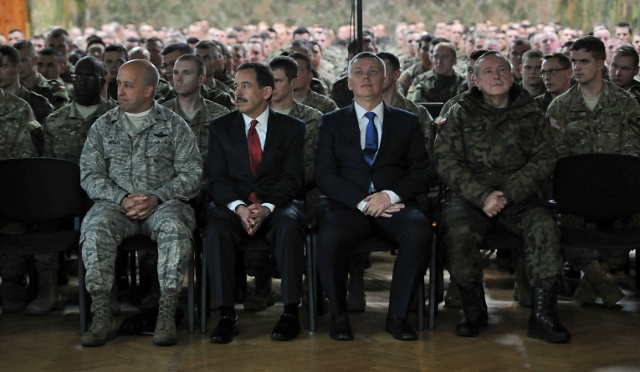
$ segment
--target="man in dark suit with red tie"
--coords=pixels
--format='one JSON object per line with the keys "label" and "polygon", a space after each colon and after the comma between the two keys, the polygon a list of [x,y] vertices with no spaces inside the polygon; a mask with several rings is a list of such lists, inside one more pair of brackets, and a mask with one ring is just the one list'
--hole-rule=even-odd
{"label": "man in dark suit with red tie", "polygon": [[347,250],[373,233],[395,242],[399,248],[394,268],[385,330],[400,340],[416,340],[416,334],[406,319],[418,282],[422,278],[426,266],[429,237],[428,219],[418,208],[416,197],[427,190],[429,174],[423,134],[415,114],[384,105],[382,98],[383,83],[387,80],[384,62],[373,53],[363,52],[353,58],[348,67],[348,84],[355,97],[354,103],[340,110],[324,115],[320,122],[316,147],[315,169],[317,185],[323,197],[317,208],[319,230],[317,239],[318,253],[318,271],[330,302],[331,320],[330,337],[337,340],[351,340],[353,336],[346,311]]}
{"label": "man in dark suit with red tie", "polygon": [[248,236],[262,234],[267,242],[271,244],[282,280],[281,287],[284,305],[284,312],[271,334],[272,339],[287,341],[296,337],[300,330],[298,314],[302,270],[304,265],[303,250],[303,215],[294,199],[302,191],[304,178],[303,156],[305,127],[303,121],[271,111],[268,105],[274,85],[274,78],[268,66],[260,63],[245,63],[239,67],[235,78],[237,111],[214,119],[210,124],[209,148],[207,163],[209,185],[208,189],[213,201],[210,205],[205,236],[208,269],[221,317],[210,338],[213,343],[228,343],[239,333],[237,316],[234,309],[236,247]]}

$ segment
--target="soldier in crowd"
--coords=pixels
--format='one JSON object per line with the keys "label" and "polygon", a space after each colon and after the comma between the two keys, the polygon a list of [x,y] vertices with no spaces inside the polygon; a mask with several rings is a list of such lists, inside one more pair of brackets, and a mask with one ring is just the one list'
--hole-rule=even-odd
{"label": "soldier in crowd", "polygon": [[[0,123],[2,123],[2,135],[0,139],[0,160],[15,158],[36,157],[40,155],[40,145],[42,141],[42,133],[40,124],[36,121],[33,113],[28,103],[22,99],[11,94],[6,93],[0,88]],[[24,311],[27,306],[26,263],[26,256],[22,256],[10,254],[0,254],[0,275],[2,282],[0,286],[0,299],[2,303],[1,311],[11,313]],[[21,224],[9,221],[0,220],[0,234],[21,234],[25,233],[25,227]],[[0,80],[4,70],[4,58],[0,58]],[[48,264],[36,258],[36,269],[40,268],[41,264]]]}
{"label": "soldier in crowd", "polygon": [[298,76],[294,83],[294,88],[293,95],[295,100],[320,111],[324,114],[335,110],[338,108],[335,102],[330,98],[315,92],[310,89],[310,84],[313,77],[311,62],[308,56],[302,53],[295,52],[290,55],[296,62],[298,66]]}
{"label": "soldier in crowd", "polygon": [[639,54],[631,45],[623,45],[618,47],[613,56],[610,67],[610,78],[613,83],[627,91],[640,103],[640,81],[634,79],[640,70],[639,66]]}
{"label": "soldier in crowd", "polygon": [[217,67],[224,67],[224,57],[222,52],[214,42],[206,40],[201,40],[195,46],[195,55],[204,62],[206,69],[206,78],[205,85],[214,89],[222,91],[233,97],[234,93],[233,88],[224,83],[216,78],[215,77]]}
{"label": "soldier in crowd", "polygon": [[234,73],[233,66],[234,52],[234,48],[220,41],[216,40],[211,40],[216,45],[219,56],[218,61],[215,66],[214,73],[214,78],[220,81],[232,89],[232,96],[235,96],[234,85],[235,81],[232,75]]}
{"label": "soldier in crowd", "polygon": [[562,257],[560,251],[559,230],[550,211],[537,196],[541,184],[549,179],[556,161],[551,131],[535,102],[518,84],[512,84],[511,66],[507,58],[496,52],[489,52],[479,58],[474,67],[475,85],[443,116],[434,145],[434,156],[437,172],[450,189],[444,197],[442,214],[446,230],[444,240],[447,246],[451,274],[460,287],[463,301],[463,315],[456,330],[458,336],[474,337],[489,324],[482,278],[481,256],[478,246],[486,232],[495,229],[505,229],[523,235],[523,250],[527,273],[533,290],[533,303],[529,324],[529,337],[542,339],[548,342],[568,342],[571,336],[558,320],[557,307],[558,282],[562,273]]}
{"label": "soldier in crowd", "polygon": [[97,119],[105,113],[116,106],[116,101],[102,99],[100,94],[106,82],[106,71],[103,64],[94,57],[83,57],[77,63],[74,78],[74,90],[78,93],[73,101],[61,109],[51,114],[46,120],[43,127],[45,139],[44,156],[65,159],[79,163],[81,153],[90,128]]}
{"label": "soldier in crowd", "polygon": [[[173,85],[173,68],[176,60],[181,56],[187,54],[195,55],[194,50],[186,43],[174,43],[166,46],[162,52],[162,65],[164,77]],[[204,85],[201,88],[201,93],[204,98],[219,104],[230,110],[234,110],[235,106],[233,98],[223,91],[217,88]],[[172,99],[176,97],[176,93],[173,90],[158,101],[163,102]]]}
{"label": "soldier in crowd", "polygon": [[562,53],[556,52],[556,53],[545,55],[542,62],[540,73],[545,88],[545,92],[535,98],[542,112],[546,113],[548,107],[553,99],[567,91],[571,88],[571,79],[573,71],[570,59]]}
{"label": "soldier in crowd", "polygon": [[107,87],[107,94],[110,99],[117,100],[117,92],[118,88],[117,83],[117,74],[120,67],[129,60],[128,50],[121,44],[112,44],[105,48],[101,61],[102,60],[107,68],[108,75],[110,76]]}
{"label": "soldier in crowd", "polygon": [[327,90],[330,91],[331,86],[335,78],[334,72],[335,66],[329,61],[325,58],[324,51],[323,47],[316,41],[312,40],[308,42],[309,48],[310,49],[308,54],[311,62],[312,68],[318,75],[319,80],[323,83]]}
{"label": "soldier in crowd", "polygon": [[543,53],[539,50],[534,49],[525,52],[522,58],[521,70],[522,78],[522,86],[533,98],[545,92],[545,88],[540,72],[543,57]]}
{"label": "soldier in crowd", "polygon": [[90,329],[81,336],[82,346],[101,346],[116,335],[116,327],[109,305],[110,290],[114,280],[114,265],[117,247],[126,237],[142,234],[148,235],[158,243],[158,274],[161,291],[159,310],[153,341],[155,345],[169,346],[178,342],[174,316],[192,245],[195,216],[187,201],[199,193],[203,175],[202,161],[194,135],[182,118],[165,107],[154,102],[154,90],[159,78],[158,72],[150,62],[134,59],[123,65],[119,71],[118,107],[111,110],[97,120],[91,128],[80,159],[81,185],[95,203],[84,218],[81,229],[82,257],[86,267],[86,287],[92,298],[93,323]]}
{"label": "soldier in crowd", "polygon": [[[45,79],[51,80],[55,80],[64,85],[64,83],[60,77],[60,74],[63,68],[63,57],[57,49],[47,47],[38,51],[37,71],[44,76]],[[68,94],[71,93],[67,90],[67,94],[71,100],[73,98]],[[69,87],[65,86],[68,90]]]}
{"label": "soldier in crowd", "polygon": [[403,40],[404,46],[403,51],[399,58],[400,62],[401,70],[403,71],[419,62],[420,62],[418,54],[419,52],[418,46],[419,46],[420,33],[414,30],[407,30],[404,36]]}
{"label": "soldier in crowd", "polygon": [[413,81],[407,93],[407,98],[415,102],[445,102],[467,89],[465,79],[454,71],[453,67],[456,63],[456,50],[454,46],[447,42],[440,42],[433,49],[433,53],[431,57],[433,61],[433,69],[416,77]]}
{"label": "soldier in crowd", "polygon": [[52,105],[55,111],[56,110],[67,104],[69,100],[64,84],[56,80],[49,80],[37,71],[37,66],[38,58],[33,44],[29,41],[25,40],[17,41],[13,46],[18,51],[21,59],[22,66],[19,73],[21,85],[32,91],[45,97]]}
{"label": "soldier in crowd", "polygon": [[[576,85],[550,103],[547,114],[553,132],[558,158],[572,155],[590,153],[607,153],[640,156],[640,105],[628,92],[602,77],[606,55],[604,43],[596,37],[586,36],[577,40],[571,48],[571,59]],[[625,296],[609,275],[609,271],[621,267],[628,259],[628,250],[608,249],[604,251],[589,249],[583,249],[569,245],[564,245],[564,252],[567,259],[575,269],[583,271],[584,274],[574,295],[577,300],[587,304],[593,304],[599,296],[606,307],[613,307]],[[561,220],[562,225],[590,227],[584,220],[576,216],[563,214]],[[618,221],[613,225],[617,227],[632,226],[639,226],[640,217],[636,215],[631,217],[626,221]]]}
{"label": "soldier in crowd", "polygon": [[522,63],[522,59],[525,52],[531,50],[531,45],[529,41],[525,39],[516,39],[509,44],[509,59],[512,66],[513,74],[513,80],[514,84],[520,84],[522,80],[522,73],[520,67]]}
{"label": "soldier in crowd", "polygon": [[69,94],[69,99],[73,98],[72,86],[73,80],[72,82],[73,67],[69,62],[69,54],[70,50],[69,47],[71,43],[68,33],[65,29],[59,28],[55,28],[47,35],[46,42],[46,46],[58,50],[61,55],[61,68],[60,77],[67,87]]}
{"label": "soldier in crowd", "polygon": [[409,67],[401,71],[401,74],[397,82],[398,90],[402,96],[406,96],[407,93],[415,77],[416,77],[432,69],[432,64],[430,54],[431,49],[430,44],[433,38],[431,34],[426,34],[419,39],[418,54],[420,61]]}
{"label": "soldier in crowd", "polygon": [[19,74],[22,68],[18,51],[12,46],[0,46],[0,55],[3,60],[3,71],[0,77],[0,88],[6,92],[17,96],[28,102],[35,115],[37,121],[42,124],[47,116],[53,111],[53,107],[45,97],[27,89],[20,84]]}

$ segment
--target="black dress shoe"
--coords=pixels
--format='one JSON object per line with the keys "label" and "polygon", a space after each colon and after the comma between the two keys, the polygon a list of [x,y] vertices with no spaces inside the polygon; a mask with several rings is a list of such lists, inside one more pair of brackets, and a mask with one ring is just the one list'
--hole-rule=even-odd
{"label": "black dress shoe", "polygon": [[233,341],[233,337],[239,334],[238,316],[237,315],[235,317],[227,316],[223,316],[219,321],[216,327],[212,333],[210,340],[213,343],[229,343]]}
{"label": "black dress shoe", "polygon": [[409,341],[416,340],[417,338],[416,334],[409,323],[404,319],[395,315],[391,314],[387,314],[386,323],[386,332],[390,333],[395,339],[403,341]]}
{"label": "black dress shoe", "polygon": [[295,338],[299,335],[300,331],[300,323],[298,317],[288,314],[283,314],[274,328],[271,335],[271,339],[282,341],[287,341],[291,340]]}
{"label": "black dress shoe", "polygon": [[342,341],[353,340],[354,337],[352,332],[347,314],[343,314],[337,315],[332,315],[331,320],[330,338],[336,340]]}

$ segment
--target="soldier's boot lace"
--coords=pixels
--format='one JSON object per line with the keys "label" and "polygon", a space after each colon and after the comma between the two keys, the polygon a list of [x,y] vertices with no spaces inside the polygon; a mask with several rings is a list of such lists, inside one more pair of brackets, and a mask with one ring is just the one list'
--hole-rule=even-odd
{"label": "soldier's boot lace", "polygon": [[543,340],[552,343],[565,343],[570,341],[571,335],[560,322],[557,311],[558,279],[545,279],[539,281],[533,290],[532,307],[531,315],[529,320],[528,333],[529,337]]}

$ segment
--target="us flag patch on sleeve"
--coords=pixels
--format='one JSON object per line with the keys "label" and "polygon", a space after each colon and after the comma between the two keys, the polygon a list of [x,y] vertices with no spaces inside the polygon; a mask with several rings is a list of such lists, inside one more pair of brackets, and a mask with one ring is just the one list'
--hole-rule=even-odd
{"label": "us flag patch on sleeve", "polygon": [[552,117],[549,118],[551,126],[556,129],[559,130],[563,127],[563,124],[558,120]]}

